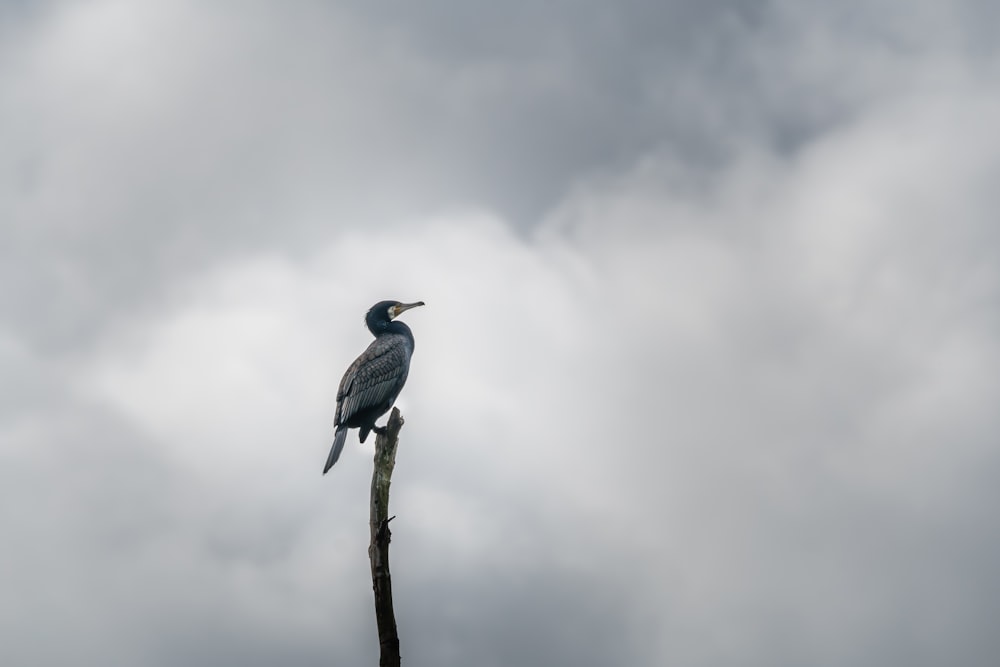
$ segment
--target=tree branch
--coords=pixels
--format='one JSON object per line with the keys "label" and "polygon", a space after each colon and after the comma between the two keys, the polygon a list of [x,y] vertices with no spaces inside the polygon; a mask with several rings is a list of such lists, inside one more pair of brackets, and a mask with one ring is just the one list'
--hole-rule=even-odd
{"label": "tree branch", "polygon": [[388,553],[391,536],[389,524],[393,517],[388,517],[389,490],[398,442],[398,435],[404,421],[398,409],[394,407],[383,432],[377,435],[375,449],[374,465],[371,489],[370,522],[371,541],[369,549],[380,650],[380,667],[400,667],[399,642],[393,608]]}

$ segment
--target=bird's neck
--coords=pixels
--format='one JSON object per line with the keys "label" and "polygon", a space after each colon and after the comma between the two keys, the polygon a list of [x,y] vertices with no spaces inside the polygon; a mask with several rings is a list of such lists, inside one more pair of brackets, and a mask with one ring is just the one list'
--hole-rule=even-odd
{"label": "bird's neck", "polygon": [[373,323],[373,325],[368,328],[375,337],[382,335],[389,334],[395,334],[402,335],[408,339],[412,348],[414,343],[414,339],[411,331],[407,325],[400,321],[381,321]]}

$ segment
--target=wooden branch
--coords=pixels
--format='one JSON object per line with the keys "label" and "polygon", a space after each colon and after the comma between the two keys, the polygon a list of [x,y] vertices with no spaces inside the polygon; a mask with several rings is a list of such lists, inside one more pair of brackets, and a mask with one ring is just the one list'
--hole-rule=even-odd
{"label": "wooden branch", "polygon": [[388,517],[389,488],[395,461],[399,432],[404,422],[398,409],[394,407],[383,432],[377,435],[371,491],[370,518],[371,541],[369,549],[380,650],[380,667],[400,667],[399,643],[392,601],[388,551],[391,535],[388,524],[394,517]]}

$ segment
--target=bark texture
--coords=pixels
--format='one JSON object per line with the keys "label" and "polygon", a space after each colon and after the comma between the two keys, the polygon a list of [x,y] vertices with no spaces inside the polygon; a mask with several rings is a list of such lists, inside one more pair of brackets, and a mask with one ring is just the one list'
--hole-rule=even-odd
{"label": "bark texture", "polygon": [[400,667],[399,641],[393,608],[389,564],[389,545],[391,537],[389,523],[393,517],[388,517],[389,488],[394,467],[399,433],[404,421],[398,409],[393,408],[384,432],[377,434],[371,490],[370,513],[370,526],[371,540],[369,549],[380,650],[380,667]]}

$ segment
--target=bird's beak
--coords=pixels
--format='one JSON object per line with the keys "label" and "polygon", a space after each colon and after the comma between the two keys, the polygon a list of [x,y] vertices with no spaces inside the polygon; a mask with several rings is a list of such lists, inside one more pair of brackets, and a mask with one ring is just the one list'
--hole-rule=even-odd
{"label": "bird's beak", "polygon": [[404,304],[398,304],[393,307],[393,317],[397,317],[403,312],[410,309],[420,306],[425,306],[424,302],[419,301],[414,303]]}

